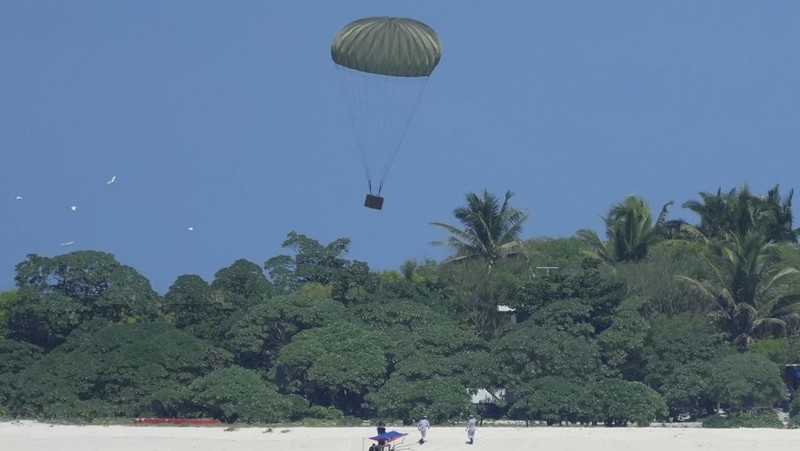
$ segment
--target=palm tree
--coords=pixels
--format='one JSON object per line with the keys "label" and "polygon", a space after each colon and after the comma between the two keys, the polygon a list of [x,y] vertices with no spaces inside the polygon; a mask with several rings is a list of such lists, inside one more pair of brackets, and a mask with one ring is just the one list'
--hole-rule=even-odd
{"label": "palm tree", "polygon": [[432,222],[431,224],[445,229],[452,235],[444,240],[435,242],[432,244],[449,246],[455,250],[455,255],[446,260],[446,262],[473,259],[482,259],[487,265],[490,273],[501,258],[523,252],[523,247],[519,237],[523,224],[528,218],[528,213],[510,206],[510,200],[514,194],[510,191],[506,192],[502,205],[497,197],[484,190],[481,196],[474,193],[466,193],[466,205],[456,208],[453,213],[456,218],[461,224],[462,228],[439,222]]}
{"label": "palm tree", "polygon": [[706,239],[722,239],[733,235],[743,237],[752,231],[758,231],[765,239],[780,242],[797,242],[800,229],[793,228],[791,206],[793,189],[784,200],[780,195],[778,185],[769,190],[766,196],[756,196],[751,193],[747,184],[742,184],[739,188],[735,188],[724,194],[720,189],[714,194],[703,192],[699,193],[701,200],[686,201],[682,206],[696,213],[700,218],[700,224],[696,227]]}
{"label": "palm tree", "polygon": [[577,236],[589,244],[592,248],[592,255],[608,262],[639,261],[646,257],[651,246],[664,239],[667,209],[673,202],[669,202],[663,206],[658,217],[654,218],[647,203],[641,198],[631,195],[622,202],[612,206],[607,217],[603,218],[606,228],[607,242],[602,241],[594,230],[582,229],[577,232]]}
{"label": "palm tree", "polygon": [[773,251],[776,245],[770,241],[766,241],[760,233],[753,231],[742,237],[732,233],[727,235],[725,240],[713,242],[710,247],[716,259],[708,261],[712,276],[710,280],[698,280],[683,276],[680,277],[694,286],[703,297],[712,303],[711,319],[718,325],[740,349],[745,349],[754,341],[761,337],[773,335],[780,336],[797,326],[800,319],[800,293],[793,291],[790,281],[800,273],[793,267],[782,268],[776,265],[776,255]]}

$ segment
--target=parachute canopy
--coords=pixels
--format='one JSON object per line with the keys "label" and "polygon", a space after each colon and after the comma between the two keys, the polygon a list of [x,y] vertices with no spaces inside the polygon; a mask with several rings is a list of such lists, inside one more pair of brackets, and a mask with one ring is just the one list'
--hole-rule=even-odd
{"label": "parachute canopy", "polygon": [[389,17],[371,17],[357,20],[345,26],[334,38],[331,49],[332,59],[337,64],[358,71],[382,75],[401,77],[426,77],[431,74],[441,58],[441,44],[435,31],[423,23],[413,19]]}

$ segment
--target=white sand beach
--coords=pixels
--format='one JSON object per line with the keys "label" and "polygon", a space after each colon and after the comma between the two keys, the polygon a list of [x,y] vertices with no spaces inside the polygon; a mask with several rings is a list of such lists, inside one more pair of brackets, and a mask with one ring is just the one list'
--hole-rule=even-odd
{"label": "white sand beach", "polygon": [[[197,427],[191,426],[83,426],[50,424],[27,421],[0,422],[0,449],[7,451],[57,450],[62,451],[242,451],[246,450],[293,451],[313,450],[356,451],[366,450],[370,443],[366,438],[374,432],[374,428],[311,428],[305,427],[273,428],[271,432],[259,427],[244,427],[227,431],[225,426]],[[784,451],[800,445],[800,430],[749,429],[651,428],[503,427],[482,427],[478,429],[474,446],[466,444],[466,433],[462,427],[433,427],[428,433],[428,443],[417,445],[418,434],[414,427],[393,427],[388,429],[409,433],[402,448],[410,451],[467,450],[498,451],[518,450],[599,451],[671,451],[675,450]]]}

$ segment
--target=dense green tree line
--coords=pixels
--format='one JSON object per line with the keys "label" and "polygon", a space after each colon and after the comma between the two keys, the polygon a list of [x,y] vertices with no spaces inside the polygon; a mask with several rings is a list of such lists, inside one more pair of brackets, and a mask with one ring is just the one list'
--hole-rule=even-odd
{"label": "dense green tree line", "polygon": [[[734,414],[775,406],[788,399],[785,364],[800,363],[800,251],[791,213],[791,194],[782,198],[777,187],[758,197],[744,185],[729,192],[700,193],[701,199],[682,204],[701,218],[697,224],[667,218],[669,202],[654,216],[645,200],[632,196],[610,207],[603,231],[580,230],[574,237],[524,240],[520,237],[529,214],[512,206],[510,191],[501,200],[488,192],[467,194],[466,203],[453,211],[458,224],[433,223],[451,236],[438,242],[453,249],[453,256],[443,261],[406,262],[396,271],[372,272],[366,263],[348,259],[350,240],[344,237],[326,244],[292,231],[283,244],[287,254],[270,257],[262,264],[241,260],[219,270],[211,282],[194,275],[180,275],[162,297],[142,275],[105,252],[82,251],[51,257],[31,255],[16,267],[16,289],[0,294],[0,415],[45,418],[86,418],[145,416],[214,417],[226,422],[286,422],[305,418],[382,420],[411,423],[425,413],[435,424],[460,419],[471,413],[530,421],[644,425],[680,414],[705,417],[720,408]],[[491,399],[475,406],[470,399],[481,388],[493,393]]]}

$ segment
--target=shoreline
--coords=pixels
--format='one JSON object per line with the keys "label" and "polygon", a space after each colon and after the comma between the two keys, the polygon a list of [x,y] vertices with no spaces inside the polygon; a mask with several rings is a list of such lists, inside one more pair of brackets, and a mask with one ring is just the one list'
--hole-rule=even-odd
{"label": "shoreline", "polygon": [[[374,427],[337,427],[245,426],[241,427],[176,425],[69,425],[37,422],[32,420],[0,421],[0,442],[5,450],[57,449],[61,451],[139,451],[143,450],[196,451],[243,450],[300,451],[310,450],[363,451],[371,444],[367,438],[375,433]],[[624,450],[671,451],[677,449],[693,449],[739,451],[757,449],[761,451],[784,451],[800,443],[800,429],[709,429],[693,427],[669,427],[621,428],[569,426],[559,427],[482,426],[478,428],[474,445],[467,445],[464,426],[433,426],[428,433],[428,441],[423,445],[418,445],[419,434],[414,426],[388,428],[408,434],[399,449],[437,451],[480,448],[485,451],[506,451],[510,449],[540,449],[566,451],[613,451]]]}

